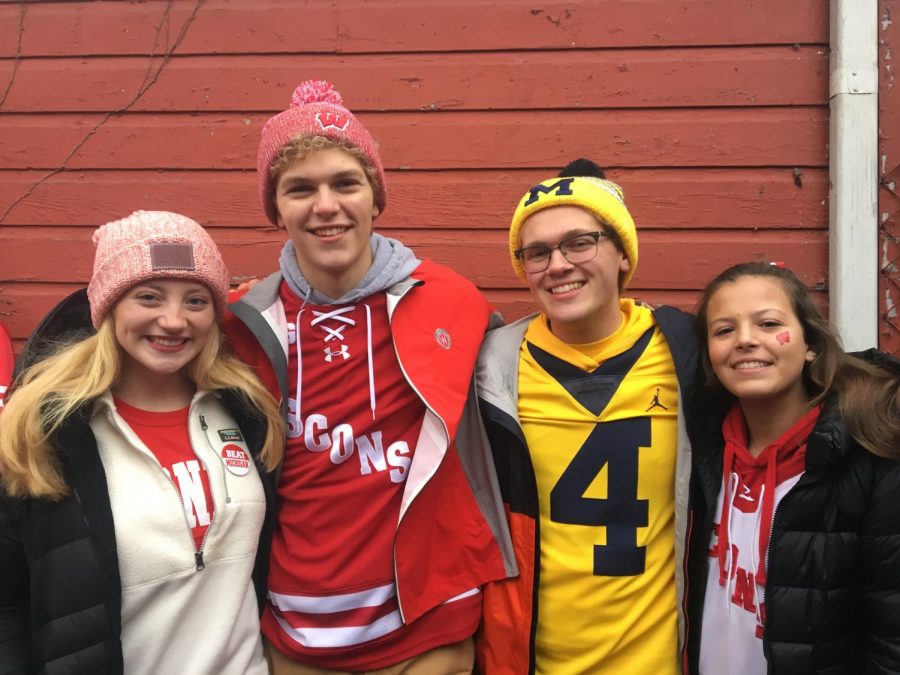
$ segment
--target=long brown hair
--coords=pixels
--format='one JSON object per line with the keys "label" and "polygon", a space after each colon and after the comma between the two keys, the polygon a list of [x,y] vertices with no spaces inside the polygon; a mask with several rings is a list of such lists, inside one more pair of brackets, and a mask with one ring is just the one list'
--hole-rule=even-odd
{"label": "long brown hair", "polygon": [[894,373],[846,353],[836,330],[821,314],[803,283],[790,270],[761,262],[735,264],[722,272],[704,289],[697,311],[697,329],[703,370],[707,386],[721,387],[714,374],[708,352],[708,308],[710,301],[720,287],[744,277],[773,278],[781,284],[803,329],[804,340],[816,357],[804,366],[802,377],[811,406],[817,405],[834,394],[838,394],[840,410],[848,431],[858,442],[873,454],[900,460],[900,378]]}

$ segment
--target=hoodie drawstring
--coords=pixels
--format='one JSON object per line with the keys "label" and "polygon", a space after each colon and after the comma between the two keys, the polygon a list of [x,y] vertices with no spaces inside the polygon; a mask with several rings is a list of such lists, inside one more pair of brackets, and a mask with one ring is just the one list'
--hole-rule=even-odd
{"label": "hoodie drawstring", "polygon": [[731,513],[733,509],[733,505],[738,489],[739,475],[733,471],[734,457],[734,445],[726,440],[723,466],[724,492],[720,523],[718,545],[719,577],[719,584],[724,586],[731,574],[731,553],[730,530]]}
{"label": "hoodie drawstring", "polygon": [[305,300],[296,317],[295,330],[297,361],[296,392],[296,413],[297,429],[302,428],[301,420],[303,420],[301,412],[302,390],[302,351],[301,328],[301,319],[306,302]]}
{"label": "hoodie drawstring", "polygon": [[371,312],[370,306],[366,303],[365,307],[367,320],[367,349],[370,407],[373,421],[375,420],[376,400],[375,394],[374,373],[372,335]]}
{"label": "hoodie drawstring", "polygon": [[777,485],[777,457],[781,448],[777,445],[769,448],[769,453],[767,461],[765,482],[762,489],[760,497],[762,504],[760,520],[758,525],[759,533],[758,541],[759,561],[755,577],[758,585],[765,586],[766,582],[766,575],[765,560],[772,529],[775,501],[775,492]]}
{"label": "hoodie drawstring", "polygon": [[726,586],[725,600],[728,614],[730,613],[732,604],[730,600],[736,579],[732,572],[736,562],[733,556],[733,551],[730,539],[734,500],[737,494],[740,476],[735,472],[731,472],[728,481],[727,499],[728,507],[727,514],[724,509],[725,501],[723,499],[723,514],[720,523],[720,552],[724,550],[726,555],[720,556],[719,563],[720,578],[719,583]]}

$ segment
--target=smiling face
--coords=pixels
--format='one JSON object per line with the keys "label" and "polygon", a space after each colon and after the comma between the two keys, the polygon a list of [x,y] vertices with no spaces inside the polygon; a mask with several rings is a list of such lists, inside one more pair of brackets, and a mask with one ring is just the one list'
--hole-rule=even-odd
{"label": "smiling face", "polygon": [[[601,237],[597,244],[597,253],[592,259],[579,263],[570,263],[558,249],[553,251],[547,269],[542,272],[527,274],[526,282],[541,310],[549,318],[551,331],[567,344],[584,344],[600,340],[615,332],[621,321],[618,281],[620,273],[629,269],[629,263],[622,252],[606,237]],[[589,232],[604,231],[599,222],[591,213],[574,206],[556,206],[539,211],[527,219],[522,226],[519,244],[520,248],[538,245],[553,247],[566,238]]]}
{"label": "smiling face", "polygon": [[780,281],[771,277],[743,276],[734,281],[722,284],[710,298],[706,312],[708,352],[713,372],[720,383],[743,404],[769,405],[781,410],[791,407],[805,408],[808,398],[803,381],[803,367],[815,357],[806,344],[802,326]]}
{"label": "smiling face", "polygon": [[215,310],[210,290],[199,282],[168,279],[154,279],[132,287],[118,300],[112,311],[116,337],[124,352],[120,380],[128,383],[171,377],[183,378],[183,369],[205,346],[215,323]]}
{"label": "smiling face", "polygon": [[372,261],[370,243],[373,222],[380,212],[375,205],[373,189],[359,160],[341,148],[330,147],[312,153],[292,163],[279,175],[275,191],[278,225],[286,229],[294,244],[299,267],[311,286],[337,299],[353,288],[371,267]]}

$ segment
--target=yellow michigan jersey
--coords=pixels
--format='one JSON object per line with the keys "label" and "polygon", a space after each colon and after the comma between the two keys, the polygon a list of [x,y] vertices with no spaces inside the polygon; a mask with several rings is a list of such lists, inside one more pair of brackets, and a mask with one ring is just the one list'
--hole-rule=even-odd
{"label": "yellow michigan jersey", "polygon": [[678,398],[677,381],[669,349],[648,308],[622,299],[622,325],[612,336],[594,344],[570,346],[553,337],[542,314],[529,325],[520,353],[519,413],[535,471],[540,507],[540,566],[535,653],[538,674],[615,673],[658,675],[678,672],[676,595],[674,581],[674,492]]}

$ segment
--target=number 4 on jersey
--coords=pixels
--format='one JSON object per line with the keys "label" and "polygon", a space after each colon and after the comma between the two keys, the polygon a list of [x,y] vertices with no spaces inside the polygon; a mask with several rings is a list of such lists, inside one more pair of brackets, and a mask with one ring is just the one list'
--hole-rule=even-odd
{"label": "number 4 on jersey", "polygon": [[[648,526],[648,500],[637,498],[639,448],[651,446],[651,418],[641,417],[598,423],[550,492],[550,518],[555,522],[568,524],[606,527],[606,544],[594,546],[594,576],[629,576],[641,574],[645,569],[646,547],[637,545],[637,528]],[[604,466],[608,466],[607,477],[607,497],[603,499],[584,497],[585,493]]]}

